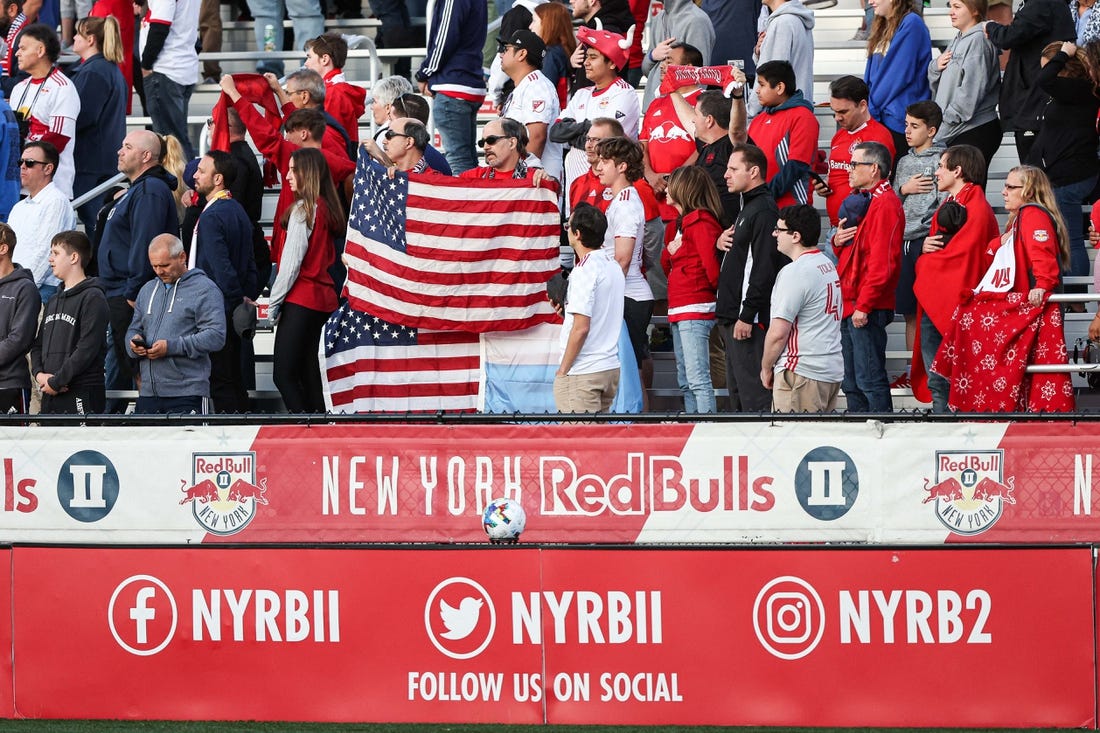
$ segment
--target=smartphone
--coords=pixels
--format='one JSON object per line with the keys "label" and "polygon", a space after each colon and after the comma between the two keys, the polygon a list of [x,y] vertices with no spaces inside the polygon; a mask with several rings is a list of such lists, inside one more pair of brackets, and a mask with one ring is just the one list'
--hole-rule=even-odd
{"label": "smartphone", "polygon": [[144,339],[142,335],[137,335],[130,340],[134,345],[141,348],[147,349],[149,348]]}
{"label": "smartphone", "polygon": [[827,181],[814,171],[810,171],[809,174],[812,180],[818,183],[825,188],[829,192],[825,195],[831,195],[832,191],[827,182]]}
{"label": "smartphone", "polygon": [[732,66],[744,71],[745,65],[744,59],[731,59],[727,61],[727,65]]}

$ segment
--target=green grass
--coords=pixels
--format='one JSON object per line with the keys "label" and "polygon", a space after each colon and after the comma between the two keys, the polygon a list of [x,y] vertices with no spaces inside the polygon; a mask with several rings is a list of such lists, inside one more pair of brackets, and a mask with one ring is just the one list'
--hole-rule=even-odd
{"label": "green grass", "polygon": [[993,733],[997,731],[1035,731],[1056,729],[974,729],[944,728],[931,729],[909,728],[766,728],[744,727],[668,726],[523,726],[424,724],[353,724],[216,722],[133,721],[88,721],[23,720],[19,721],[0,721],[0,733],[111,733],[115,731],[151,733],[331,733],[500,733],[504,730],[531,733],[757,733],[889,733],[945,733]]}

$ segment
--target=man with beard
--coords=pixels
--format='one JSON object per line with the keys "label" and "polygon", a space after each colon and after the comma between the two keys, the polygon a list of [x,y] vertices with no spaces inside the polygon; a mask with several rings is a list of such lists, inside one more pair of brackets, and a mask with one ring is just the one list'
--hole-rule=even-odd
{"label": "man with beard", "polygon": [[[201,269],[212,279],[222,293],[226,322],[232,324],[234,310],[246,300],[258,296],[256,267],[252,250],[252,226],[241,204],[231,197],[229,190],[236,176],[236,164],[231,154],[221,151],[210,151],[201,159],[195,174],[195,191],[206,200],[205,207],[199,217],[188,260],[188,269]],[[247,412],[248,408],[247,395],[241,370],[240,337],[232,326],[226,329],[225,345],[211,355],[210,393],[217,413]]]}

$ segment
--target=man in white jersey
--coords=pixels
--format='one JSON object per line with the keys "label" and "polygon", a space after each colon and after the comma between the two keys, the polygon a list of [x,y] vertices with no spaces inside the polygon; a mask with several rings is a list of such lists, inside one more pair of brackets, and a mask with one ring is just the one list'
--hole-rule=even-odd
{"label": "man in white jersey", "polygon": [[561,181],[563,165],[563,152],[561,144],[549,140],[547,135],[549,127],[559,116],[560,108],[556,88],[540,71],[545,51],[545,44],[538,35],[528,30],[516,30],[510,39],[500,41],[502,69],[515,84],[514,90],[504,102],[500,115],[517,120],[526,126],[528,133],[527,151],[540,158],[546,174]]}
{"label": "man in white jersey", "polygon": [[76,120],[80,113],[81,101],[74,85],[63,73],[54,66],[60,54],[60,43],[53,29],[41,24],[32,24],[23,30],[16,53],[20,68],[31,75],[15,86],[8,100],[20,123],[20,129],[25,141],[49,141],[60,153],[60,161],[52,183],[67,198],[72,198],[75,169],[73,154]]}
{"label": "man in white jersey", "polygon": [[587,77],[594,85],[578,89],[570,99],[560,118],[551,128],[550,139],[557,142],[570,143],[571,147],[565,158],[565,185],[567,189],[588,167],[584,149],[584,139],[594,119],[607,117],[619,121],[627,137],[637,140],[641,118],[641,107],[637,91],[621,75],[627,64],[629,43],[620,35],[606,31],[594,31],[583,27],[578,30],[578,48],[586,48],[584,66]]}
{"label": "man in white jersey", "polygon": [[140,36],[140,64],[148,113],[152,120],[152,130],[162,135],[170,134],[176,137],[183,146],[188,159],[195,157],[195,151],[190,139],[186,121],[190,97],[199,75],[199,61],[196,46],[200,0],[149,0],[148,9],[141,21]]}
{"label": "man in white jersey", "polygon": [[601,184],[610,188],[611,198],[606,213],[608,224],[604,244],[609,256],[618,263],[625,275],[624,318],[643,384],[643,409],[649,408],[645,392],[652,385],[653,363],[649,352],[647,331],[654,308],[653,293],[642,271],[642,258],[645,222],[644,207],[633,184],[644,175],[642,151],[638,143],[625,137],[616,137],[599,142],[596,147],[597,161],[593,169]]}
{"label": "man in white jersey", "polygon": [[820,213],[809,205],[793,205],[781,209],[775,231],[779,250],[793,261],[779,272],[772,292],[771,321],[766,337],[761,369],[761,381],[773,394],[773,411],[778,412],[828,412],[834,410],[844,370],[841,342],[841,296],[839,279],[834,265],[817,247],[820,230]]}
{"label": "man in white jersey", "polygon": [[624,276],[616,263],[602,253],[608,219],[591,204],[580,203],[575,209],[567,226],[570,244],[576,253],[577,263],[571,273],[561,336],[562,360],[555,377],[554,393],[557,409],[564,413],[580,413],[606,411],[612,403],[617,392],[620,369],[618,343],[623,317]]}

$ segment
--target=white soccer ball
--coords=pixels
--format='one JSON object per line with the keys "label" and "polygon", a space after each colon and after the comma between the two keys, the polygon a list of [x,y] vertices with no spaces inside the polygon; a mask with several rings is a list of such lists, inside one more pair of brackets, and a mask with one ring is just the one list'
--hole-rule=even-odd
{"label": "white soccer ball", "polygon": [[499,498],[491,501],[483,515],[483,526],[492,543],[516,543],[525,528],[527,514],[520,503],[510,498]]}

